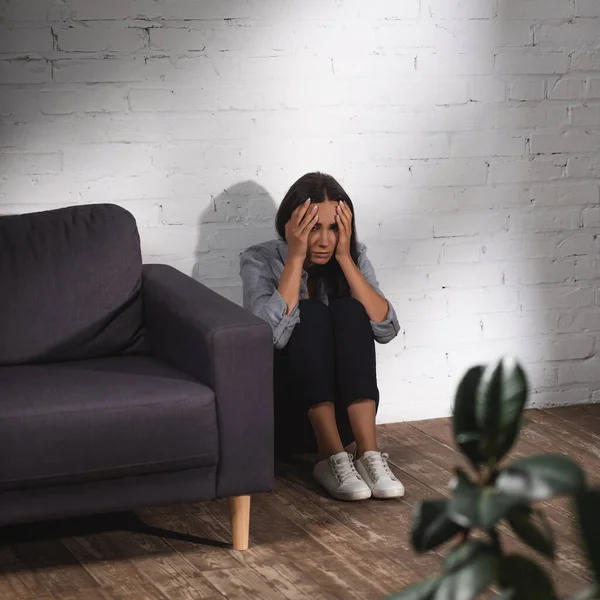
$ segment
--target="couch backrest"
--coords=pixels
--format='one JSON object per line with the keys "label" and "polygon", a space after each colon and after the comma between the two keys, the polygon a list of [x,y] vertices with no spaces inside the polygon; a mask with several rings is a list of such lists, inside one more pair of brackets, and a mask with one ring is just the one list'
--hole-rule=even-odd
{"label": "couch backrest", "polygon": [[23,215],[0,216],[0,366],[45,362],[56,362],[140,352],[145,350],[141,289],[142,264],[139,235],[134,217],[121,207],[107,204],[77,206]]}

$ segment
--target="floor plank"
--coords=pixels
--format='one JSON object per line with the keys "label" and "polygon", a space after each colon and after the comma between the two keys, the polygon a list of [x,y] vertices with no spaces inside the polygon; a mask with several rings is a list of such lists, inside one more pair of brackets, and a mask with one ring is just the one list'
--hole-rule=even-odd
{"label": "floor plank", "polygon": [[82,564],[67,549],[59,540],[22,542],[14,545],[14,550],[16,555],[27,568],[21,572],[21,576],[27,581],[27,585],[39,596],[48,595],[54,595],[59,596],[74,589],[81,589],[83,594],[87,590],[92,590],[99,587],[98,582],[90,575]]}
{"label": "floor plank", "polygon": [[[377,600],[439,570],[445,550],[416,556],[410,545],[410,528],[415,505],[423,499],[445,497],[455,466],[470,467],[453,445],[450,421],[442,419],[379,426],[379,444],[389,453],[391,467],[406,485],[407,495],[400,500],[342,503],[332,500],[312,481],[310,464],[303,460],[278,466],[275,492],[253,497],[251,520],[251,543],[248,552],[233,552],[230,548],[230,529],[227,501],[164,507],[140,511],[137,517],[114,517],[114,526],[91,527],[82,531],[60,525],[38,524],[40,536],[31,536],[31,525],[20,538],[13,528],[0,547],[0,600],[234,600],[353,600]],[[527,412],[528,424],[507,460],[547,452],[560,452],[582,463],[591,484],[600,483],[600,405]],[[590,579],[573,524],[573,508],[565,498],[540,505],[558,537],[558,561],[553,565],[525,549],[508,527],[501,528],[504,548],[530,556],[550,570],[561,593],[570,594],[585,587]]]}

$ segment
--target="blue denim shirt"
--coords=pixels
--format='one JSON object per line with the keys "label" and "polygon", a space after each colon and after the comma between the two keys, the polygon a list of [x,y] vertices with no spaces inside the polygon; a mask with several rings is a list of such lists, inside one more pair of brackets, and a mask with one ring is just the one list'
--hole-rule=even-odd
{"label": "blue denim shirt", "polygon": [[[283,349],[288,342],[295,326],[300,320],[300,310],[297,304],[287,316],[288,307],[277,289],[284,269],[288,249],[286,241],[273,240],[268,242],[252,246],[242,253],[240,260],[241,276],[243,284],[243,306],[270,325],[273,331],[273,342],[276,349]],[[382,344],[388,343],[396,337],[399,331],[399,325],[394,308],[388,300],[388,313],[384,322],[371,322],[375,340]],[[365,244],[358,244],[358,267],[369,284],[383,297],[376,278],[374,268],[367,257]],[[303,270],[300,291],[300,300],[308,298],[308,274]],[[322,284],[318,291],[318,299],[327,305],[328,297]]]}

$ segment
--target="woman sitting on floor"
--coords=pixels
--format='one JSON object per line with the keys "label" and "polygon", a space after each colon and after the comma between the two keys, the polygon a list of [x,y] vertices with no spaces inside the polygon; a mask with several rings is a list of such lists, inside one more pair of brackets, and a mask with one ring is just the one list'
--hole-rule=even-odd
{"label": "woman sitting on floor", "polygon": [[[376,414],[379,401],[376,373],[375,341],[386,344],[397,336],[399,327],[395,311],[379,289],[373,268],[366,255],[365,246],[357,242],[353,205],[343,188],[333,177],[319,173],[308,173],[295,182],[284,197],[276,216],[276,228],[280,239],[253,246],[241,255],[244,306],[271,325],[275,350],[275,429],[276,451],[279,455],[314,451],[315,442],[319,457],[313,473],[317,481],[335,498],[342,500],[361,500],[371,497],[392,498],[404,495],[404,487],[388,467],[387,455],[378,451],[376,439]],[[354,441],[357,449],[356,460],[343,449]]]}

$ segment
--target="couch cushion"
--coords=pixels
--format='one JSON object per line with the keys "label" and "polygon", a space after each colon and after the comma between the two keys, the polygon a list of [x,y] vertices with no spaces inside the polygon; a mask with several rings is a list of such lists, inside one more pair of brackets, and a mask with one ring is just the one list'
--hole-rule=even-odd
{"label": "couch cushion", "polygon": [[0,365],[25,364],[74,360],[140,352],[145,350],[141,291],[141,275],[142,265],[139,236],[134,218],[129,212],[115,205],[86,205],[35,213],[0,217]]}
{"label": "couch cushion", "polygon": [[216,416],[213,391],[179,371],[156,359],[148,357],[120,357],[58,364],[0,367],[0,457],[0,488],[4,489],[98,479],[216,465],[218,456]]}

